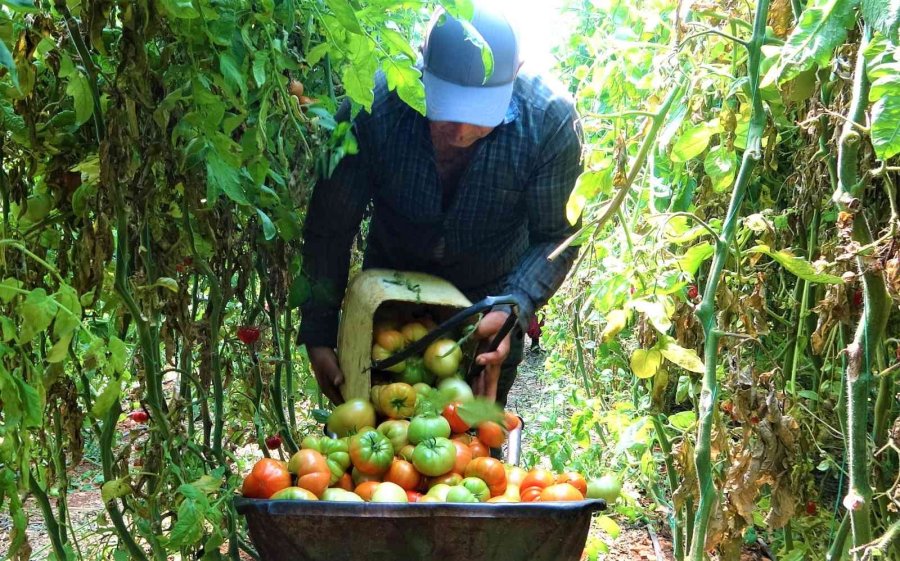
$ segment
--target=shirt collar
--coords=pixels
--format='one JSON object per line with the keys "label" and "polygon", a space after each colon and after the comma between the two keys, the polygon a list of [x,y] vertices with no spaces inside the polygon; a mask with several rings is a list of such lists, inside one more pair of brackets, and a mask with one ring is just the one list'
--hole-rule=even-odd
{"label": "shirt collar", "polygon": [[519,116],[519,108],[514,95],[511,99],[505,115],[503,120],[501,124],[508,124],[514,122]]}

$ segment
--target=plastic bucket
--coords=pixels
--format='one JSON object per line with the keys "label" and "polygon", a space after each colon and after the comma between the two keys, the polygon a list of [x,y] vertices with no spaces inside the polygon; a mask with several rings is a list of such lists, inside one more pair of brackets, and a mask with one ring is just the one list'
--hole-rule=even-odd
{"label": "plastic bucket", "polygon": [[578,561],[582,555],[593,513],[607,507],[603,499],[574,502],[477,504],[435,503],[409,504],[320,502],[311,501],[239,499],[235,499],[236,511],[246,517],[252,539],[262,561]]}

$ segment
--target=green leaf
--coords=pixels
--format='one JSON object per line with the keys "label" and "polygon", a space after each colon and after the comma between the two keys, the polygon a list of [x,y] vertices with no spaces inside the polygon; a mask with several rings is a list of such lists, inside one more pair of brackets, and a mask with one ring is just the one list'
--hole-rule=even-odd
{"label": "green leaf", "polygon": [[699,155],[706,149],[713,134],[718,132],[717,126],[715,127],[707,123],[700,123],[689,128],[680,136],[672,147],[671,160],[675,162],[683,163]]}
{"label": "green leaf", "polygon": [[32,0],[0,0],[0,6],[7,6],[12,12],[29,13],[38,13],[40,10]]}
{"label": "green leaf", "polygon": [[424,116],[426,111],[424,87],[421,81],[421,72],[413,64],[411,60],[404,58],[395,58],[384,61],[384,69],[389,89],[396,90],[400,98],[411,107]]}
{"label": "green leaf", "polygon": [[658,370],[662,362],[662,355],[657,349],[637,349],[632,354],[630,361],[631,369],[635,376],[641,379],[645,379],[653,377]]}
{"label": "green leaf", "polygon": [[7,342],[14,340],[16,336],[16,327],[14,322],[7,316],[0,316],[0,341]]}
{"label": "green leaf", "polygon": [[668,418],[669,423],[676,428],[684,431],[691,427],[696,421],[696,415],[694,411],[681,411],[681,412],[671,415]]}
{"label": "green leaf", "polygon": [[701,373],[705,371],[704,363],[693,349],[687,349],[679,345],[674,338],[666,335],[661,335],[657,345],[663,357],[684,369],[692,372]]}
{"label": "green leaf", "polygon": [[710,178],[712,187],[715,192],[722,193],[730,190],[737,170],[737,160],[734,152],[730,151],[722,144],[711,149],[708,153],[704,161],[704,169]]}
{"label": "green leaf", "polygon": [[306,57],[306,61],[310,66],[317,64],[329,51],[331,46],[331,42],[325,41],[310,49]]}
{"label": "green leaf", "polygon": [[277,234],[277,230],[270,217],[264,212],[261,209],[257,208],[256,211],[260,219],[265,239],[270,240],[274,238]]}
{"label": "green leaf", "polygon": [[69,78],[66,90],[66,94],[72,96],[74,100],[75,118],[77,124],[83,124],[92,116],[94,107],[90,85],[86,76],[82,72],[78,71],[72,74]]}
{"label": "green leaf", "polygon": [[848,29],[855,20],[854,12],[859,0],[816,0],[813,4],[805,8],[798,23],[790,34],[781,50],[780,59],[767,73],[761,83],[762,87],[775,81],[782,83],[792,79],[800,73],[811,68],[816,64],[820,67],[829,67],[835,49],[845,41]]}
{"label": "green leaf", "polygon": [[11,54],[4,41],[0,40],[0,65],[6,67],[12,80],[13,84],[17,89],[19,85],[16,66]]}
{"label": "green leaf", "polygon": [[900,0],[861,0],[861,11],[863,18],[870,26],[896,43],[898,39],[898,28],[900,28]]}
{"label": "green leaf", "polygon": [[843,280],[839,276],[817,272],[811,263],[802,257],[798,257],[785,250],[777,251],[773,251],[766,245],[758,245],[748,250],[749,252],[762,253],[767,255],[784,267],[787,271],[804,280],[816,283],[827,284],[842,284]]}
{"label": "green leaf", "polygon": [[306,277],[298,273],[292,282],[288,299],[288,306],[292,309],[300,306],[307,301],[311,293],[310,285]]}
{"label": "green leaf", "polygon": [[362,35],[363,33],[355,12],[348,0],[327,0],[327,5],[331,8],[336,18],[344,28],[353,33]]}
{"label": "green leaf", "polygon": [[900,153],[900,78],[895,78],[892,82],[893,88],[885,88],[881,98],[876,101],[871,108],[872,121],[871,126],[871,137],[874,149],[879,159],[887,160]]}
{"label": "green leaf", "polygon": [[92,416],[97,419],[102,419],[109,411],[119,398],[121,391],[121,382],[117,379],[111,379],[102,392],[97,397],[92,407],[91,412]]}
{"label": "green leaf", "polygon": [[238,170],[231,166],[220,156],[216,150],[210,150],[207,155],[206,160],[208,188],[213,196],[208,198],[208,204],[212,205],[219,193],[225,193],[230,199],[239,204],[244,205],[250,204],[243,187]]}
{"label": "green leaf", "polygon": [[702,263],[712,257],[715,251],[715,247],[711,244],[707,242],[703,242],[689,248],[678,260],[679,265],[683,271],[687,272],[692,276],[696,276],[698,270]]}
{"label": "green leaf", "polygon": [[692,386],[692,382],[689,376],[681,375],[679,378],[677,383],[676,396],[675,400],[677,405],[683,403],[691,394]]}
{"label": "green leaf", "polygon": [[666,297],[657,298],[652,299],[648,298],[635,299],[627,303],[627,308],[633,309],[646,316],[656,330],[661,333],[665,333],[671,328],[672,324],[670,319],[675,311],[674,306],[670,298]]}
{"label": "green leaf", "polygon": [[477,398],[475,400],[469,401],[462,404],[457,408],[457,412],[460,418],[467,424],[474,427],[483,422],[491,421],[503,424],[503,409],[496,403],[485,399]]}
{"label": "green leaf", "polygon": [[49,363],[58,363],[63,361],[67,355],[69,346],[74,335],[74,332],[69,332],[60,338],[51,348],[47,353],[46,360]]}
{"label": "green leaf", "polygon": [[352,64],[348,64],[344,69],[342,76],[342,80],[347,94],[355,101],[370,111],[374,98],[374,75],[362,70],[356,65]]}
{"label": "green leaf", "polygon": [[487,42],[472,24],[466,19],[457,19],[464,29],[466,36],[466,40],[473,44],[481,50],[481,57],[484,70],[484,78],[483,83],[487,82],[493,73],[494,61],[492,50]]}
{"label": "green leaf", "polygon": [[172,278],[168,277],[161,277],[156,280],[156,282],[151,286],[155,287],[164,288],[172,292],[177,294],[179,290],[178,284],[176,280]]}
{"label": "green leaf", "polygon": [[42,288],[37,288],[30,292],[26,297],[24,301],[19,307],[19,312],[22,318],[22,325],[19,335],[19,343],[26,343],[32,340],[36,334],[45,330],[49,326],[57,311],[57,305],[55,301],[47,295],[46,291]]}
{"label": "green leaf", "polygon": [[258,51],[254,54],[253,65],[253,74],[257,87],[261,87],[265,84],[267,76],[266,73],[266,68],[268,61],[268,54],[264,51]]}
{"label": "green leaf", "polygon": [[202,537],[204,532],[205,513],[210,507],[207,497],[196,488],[188,484],[184,484],[177,490],[186,497],[178,509],[176,522],[173,526],[167,545],[174,550],[188,545],[197,544]]}
{"label": "green leaf", "polygon": [[192,0],[161,0],[161,3],[165,11],[169,16],[180,19],[191,19],[198,18],[201,14],[194,8]]}
{"label": "green leaf", "polygon": [[231,53],[225,53],[219,54],[219,67],[222,74],[225,78],[227,85],[240,91],[243,97],[246,93],[246,81],[242,73],[240,64]]}
{"label": "green leaf", "polygon": [[22,285],[21,281],[12,277],[8,277],[0,282],[0,299],[4,304],[8,304],[13,298],[20,293],[16,290],[10,290],[13,289],[21,289]]}
{"label": "green leaf", "polygon": [[107,481],[101,486],[101,497],[104,503],[106,503],[112,500],[129,495],[134,491],[128,482],[128,477]]}
{"label": "green leaf", "polygon": [[54,322],[53,333],[56,338],[62,338],[76,330],[80,325],[82,310],[78,295],[74,288],[68,285],[63,285],[55,295],[55,298],[59,306]]}
{"label": "green leaf", "polygon": [[405,56],[412,62],[417,61],[417,54],[410,44],[407,38],[397,31],[389,28],[380,29],[379,35],[389,45],[391,53],[401,54]]}
{"label": "green leaf", "polygon": [[124,372],[127,363],[128,355],[128,351],[124,342],[116,336],[112,336],[109,340],[108,347],[110,354],[110,363],[114,370],[119,373]]}

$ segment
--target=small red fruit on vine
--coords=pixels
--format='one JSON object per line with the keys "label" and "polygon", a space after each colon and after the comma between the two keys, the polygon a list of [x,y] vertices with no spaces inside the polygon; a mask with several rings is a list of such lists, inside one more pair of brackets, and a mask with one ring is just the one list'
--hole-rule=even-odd
{"label": "small red fruit on vine", "polygon": [[237,338],[243,343],[247,345],[252,345],[259,339],[260,333],[260,329],[255,326],[240,326],[237,331]]}
{"label": "small red fruit on vine", "polygon": [[805,509],[807,516],[815,516],[817,513],[817,506],[816,502],[810,500],[806,502]]}
{"label": "small red fruit on vine", "polygon": [[862,290],[858,290],[853,293],[853,303],[855,308],[861,308],[864,304],[864,296]]}
{"label": "small red fruit on vine", "polygon": [[699,291],[696,285],[690,285],[687,291],[687,295],[689,299],[694,300],[699,296]]}
{"label": "small red fruit on vine", "polygon": [[145,411],[141,410],[137,410],[132,412],[128,414],[128,418],[135,422],[140,423],[146,423],[149,419],[149,414]]}
{"label": "small red fruit on vine", "polygon": [[278,435],[273,435],[266,438],[265,441],[266,447],[270,450],[275,450],[280,448],[282,443],[282,438]]}
{"label": "small red fruit on vine", "polygon": [[754,415],[750,417],[750,423],[753,425],[758,425],[760,421],[758,416],[756,415]]}

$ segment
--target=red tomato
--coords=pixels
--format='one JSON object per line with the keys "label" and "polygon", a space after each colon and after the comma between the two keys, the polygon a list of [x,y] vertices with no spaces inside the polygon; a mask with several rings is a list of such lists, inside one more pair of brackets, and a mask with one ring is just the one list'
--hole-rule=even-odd
{"label": "red tomato", "polygon": [[697,286],[695,285],[691,285],[688,287],[687,294],[688,298],[692,300],[696,299],[699,295],[699,291]]}
{"label": "red tomato", "polygon": [[265,441],[266,447],[270,450],[275,450],[280,448],[282,443],[282,438],[278,435],[273,435],[266,438]]}
{"label": "red tomato", "polygon": [[367,481],[362,483],[356,487],[354,492],[358,495],[365,501],[369,502],[375,490],[380,483],[381,482],[375,481]]}
{"label": "red tomato", "polygon": [[817,505],[815,501],[810,500],[806,502],[805,508],[807,515],[811,516],[815,516],[817,513]]}
{"label": "red tomato", "polygon": [[573,486],[568,483],[561,483],[548,486],[541,491],[540,496],[540,502],[579,501],[584,499],[583,494]]}
{"label": "red tomato", "polygon": [[256,463],[249,474],[243,482],[242,493],[245,497],[252,498],[267,499],[277,492],[291,486],[291,476],[283,462],[269,458],[264,458]]}
{"label": "red tomato", "polygon": [[518,415],[510,411],[504,411],[504,423],[507,431],[512,431],[519,427],[521,423],[521,420]]}
{"label": "red tomato", "polygon": [[461,404],[457,402],[455,403],[450,403],[444,408],[443,415],[450,424],[452,433],[464,433],[469,430],[470,426],[462,420],[458,414],[457,409]]}
{"label": "red tomato", "polygon": [[554,473],[548,470],[540,468],[536,468],[528,473],[523,480],[520,486],[520,490],[524,492],[527,489],[531,487],[536,487],[542,489],[554,484],[556,481],[556,477]]}
{"label": "red tomato", "polygon": [[418,486],[420,480],[420,476],[413,465],[408,461],[400,459],[394,459],[383,480],[386,482],[391,482],[396,484],[407,491],[414,489]]}
{"label": "red tomato", "polygon": [[304,449],[297,452],[291,459],[292,466],[296,466],[297,480],[297,487],[303,488],[312,492],[318,497],[320,497],[329,484],[331,477],[331,471],[324,456],[315,450],[309,449]]}
{"label": "red tomato", "polygon": [[466,468],[473,457],[471,448],[467,445],[459,441],[453,440],[451,442],[454,446],[456,450],[456,460],[452,471],[459,474],[465,473]]}
{"label": "red tomato", "polygon": [[237,338],[243,343],[247,345],[251,345],[259,339],[260,333],[260,329],[255,326],[240,326],[237,331]]}
{"label": "red tomato", "polygon": [[483,443],[490,448],[500,448],[507,438],[503,427],[498,423],[491,421],[483,422],[477,427],[478,439]]}
{"label": "red tomato", "polygon": [[579,491],[584,496],[587,492],[587,481],[582,475],[577,472],[564,472],[557,477],[556,482],[558,484],[566,483],[571,485]]}
{"label": "red tomato", "polygon": [[473,458],[484,457],[489,457],[489,449],[478,439],[473,439],[469,446],[472,451]]}
{"label": "red tomato", "polygon": [[541,493],[544,489],[537,487],[530,487],[530,488],[520,491],[520,502],[534,502],[540,499]]}
{"label": "red tomato", "polygon": [[415,491],[409,490],[406,491],[408,502],[412,503],[419,502],[423,495],[420,493]]}
{"label": "red tomato", "polygon": [[491,496],[497,496],[502,494],[506,491],[507,483],[507,473],[501,461],[488,457],[480,457],[472,460],[468,465],[465,472],[465,477],[475,477],[480,479],[486,483],[490,490]]}
{"label": "red tomato", "polygon": [[130,413],[128,416],[132,421],[140,423],[146,423],[149,419],[149,414],[145,411],[141,410],[137,410]]}
{"label": "red tomato", "polygon": [[451,434],[451,440],[456,440],[461,442],[467,445],[471,444],[473,439],[471,435],[467,433],[460,433],[456,434]]}

